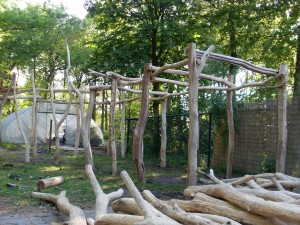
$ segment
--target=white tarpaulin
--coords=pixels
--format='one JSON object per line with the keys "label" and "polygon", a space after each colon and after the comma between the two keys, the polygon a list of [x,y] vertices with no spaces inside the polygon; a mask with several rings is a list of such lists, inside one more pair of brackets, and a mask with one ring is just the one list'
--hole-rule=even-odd
{"label": "white tarpaulin", "polygon": [[[39,107],[36,119],[37,127],[37,137],[38,143],[48,143],[50,135],[50,124],[52,119],[52,139],[54,136],[54,126],[53,115],[49,107],[50,104],[44,103],[39,105]],[[0,124],[0,142],[17,143],[24,143],[24,140],[19,128],[16,120],[16,116],[15,112],[4,118]],[[59,129],[59,133],[63,133],[65,128],[65,144],[75,146],[75,137],[77,125],[77,117],[76,113],[72,107],[70,112],[75,114],[69,114]],[[27,136],[28,140],[32,140],[31,136],[30,138],[32,127],[32,107],[30,107],[17,111],[20,121],[20,125]],[[97,125],[93,119],[90,125],[90,140],[92,146],[99,146],[103,141],[103,135],[101,129]],[[56,117],[59,121],[63,116],[63,109],[62,104],[57,104],[61,106],[57,108],[56,113]]]}

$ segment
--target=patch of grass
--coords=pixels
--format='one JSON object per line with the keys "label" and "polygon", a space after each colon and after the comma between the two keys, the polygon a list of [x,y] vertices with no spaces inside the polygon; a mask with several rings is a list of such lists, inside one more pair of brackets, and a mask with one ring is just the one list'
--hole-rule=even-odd
{"label": "patch of grass", "polygon": [[[30,198],[31,192],[36,191],[36,185],[40,178],[44,178],[58,176],[63,176],[65,181],[61,184],[41,191],[45,193],[58,194],[63,190],[67,190],[67,196],[71,203],[83,206],[93,206],[95,202],[95,196],[89,181],[85,172],[85,166],[86,162],[84,153],[74,155],[69,151],[63,151],[61,164],[53,164],[53,153],[40,153],[35,157],[31,156],[31,163],[24,164],[24,151],[8,151],[0,152],[0,196],[10,198],[15,204],[22,205],[30,204],[35,205],[39,204],[39,200]],[[184,168],[175,167],[162,169],[158,167],[157,160],[145,161],[146,174],[147,184],[138,184],[136,178],[136,173],[134,164],[131,155],[123,159],[119,156],[118,160],[118,173],[115,177],[111,173],[111,165],[112,167],[111,157],[104,154],[94,154],[94,173],[104,192],[107,193],[114,191],[120,188],[127,189],[119,175],[119,172],[126,170],[129,175],[138,188],[154,191],[168,192],[173,191],[182,193],[185,187],[185,183],[181,182],[176,183],[172,182],[165,182],[164,178],[182,177],[186,175]],[[13,187],[7,186],[8,182],[18,186]],[[16,176],[16,179],[11,179],[10,175]]]}

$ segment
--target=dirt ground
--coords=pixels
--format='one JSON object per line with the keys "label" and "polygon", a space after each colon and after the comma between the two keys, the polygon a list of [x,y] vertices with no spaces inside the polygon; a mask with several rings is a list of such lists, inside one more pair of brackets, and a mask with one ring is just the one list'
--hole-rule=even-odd
{"label": "dirt ground", "polygon": [[[67,217],[62,215],[59,211],[55,209],[50,206],[30,206],[25,208],[21,208],[13,204],[9,199],[5,199],[0,196],[0,225],[26,225],[51,224],[51,222],[58,222],[67,221]],[[89,212],[91,215],[92,216],[91,212]]]}

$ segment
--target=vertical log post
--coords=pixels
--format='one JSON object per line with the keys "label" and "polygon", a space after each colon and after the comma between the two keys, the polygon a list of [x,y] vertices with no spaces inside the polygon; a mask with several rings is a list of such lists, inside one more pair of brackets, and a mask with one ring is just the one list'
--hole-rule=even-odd
{"label": "vertical log post", "polygon": [[188,94],[189,102],[188,100],[189,106],[189,129],[188,152],[188,167],[187,186],[195,186],[197,182],[197,173],[196,175],[197,168],[197,154],[199,146],[199,136],[198,101],[198,78],[196,64],[196,46],[193,42],[188,45],[188,57],[189,79],[189,85]]}
{"label": "vertical log post", "polygon": [[80,129],[81,125],[80,114],[79,105],[76,105],[76,128],[75,139],[74,154],[78,154],[79,150],[80,138]]}
{"label": "vertical log post", "polygon": [[121,132],[121,155],[123,159],[125,156],[126,151],[125,138],[125,123],[126,111],[125,94],[126,94],[125,91],[122,91],[121,94],[121,98],[122,106],[121,104],[122,109],[121,122],[121,128],[120,126]]}
{"label": "vertical log post", "polygon": [[[84,150],[86,154],[88,165],[89,163],[92,167],[93,168],[94,167],[94,163],[91,146],[90,141],[90,126],[92,118],[94,108],[96,97],[96,90],[92,88],[96,85],[95,84],[94,82],[90,82],[89,86],[90,92],[89,102],[87,112],[85,118],[84,115],[82,117],[81,123],[82,127],[81,131],[82,135],[83,143]],[[79,113],[84,114],[83,104],[83,99],[81,98],[82,99],[79,98],[82,103],[82,108]]]}
{"label": "vertical log post", "polygon": [[[162,102],[161,115],[161,140],[160,157],[160,166],[161,168],[165,168],[166,166],[166,158],[167,140],[167,122],[166,117],[167,107],[168,97],[164,98]],[[165,90],[166,93],[169,90]]]}
{"label": "vertical log post", "polygon": [[117,89],[117,82],[118,82],[117,78],[113,77],[112,83],[111,94],[110,108],[109,123],[109,153],[111,154],[112,160],[112,174],[115,175],[116,175],[117,171],[117,156],[116,152],[115,135],[115,126],[114,122],[115,118],[115,113],[116,99],[117,93],[116,95]]}
{"label": "vertical log post", "polygon": [[282,85],[279,90],[278,105],[278,144],[277,155],[276,168],[276,172],[279,172],[284,173],[285,171],[286,154],[287,148],[287,86],[288,68],[286,64],[282,64],[280,67],[279,73],[282,74],[281,79],[280,77],[280,82]]}
{"label": "vertical log post", "polygon": [[37,109],[36,92],[34,80],[34,70],[31,75],[32,88],[33,92],[33,96],[32,113],[32,126],[31,135],[32,147],[33,155],[36,156],[37,154]]}
{"label": "vertical log post", "polygon": [[[69,84],[74,91],[78,96],[80,113],[81,127],[81,132],[83,145],[84,151],[86,156],[87,164],[90,164],[93,168],[94,164],[93,157],[91,148],[90,144],[89,135],[90,124],[87,125],[86,123],[90,123],[92,115],[94,104],[96,94],[95,92],[97,91],[91,91],[90,94],[89,104],[88,108],[88,112],[86,116],[84,114],[84,101],[83,97],[81,93],[75,86],[71,81],[69,76],[68,75],[68,80]],[[90,88],[91,90],[91,86],[90,84]]]}
{"label": "vertical log post", "polygon": [[59,163],[61,158],[61,154],[59,136],[59,129],[60,127],[67,117],[69,113],[70,108],[73,100],[73,94],[72,94],[70,86],[68,86],[68,90],[70,95],[70,99],[62,117],[58,120],[56,115],[54,101],[54,92],[53,87],[50,88],[51,100],[50,102],[51,104],[53,119],[55,126],[55,146],[54,161],[55,163]]}
{"label": "vertical log post", "polygon": [[133,136],[133,154],[137,172],[137,178],[138,182],[146,183],[145,176],[145,169],[143,159],[143,140],[144,132],[147,121],[149,110],[149,88],[150,82],[151,72],[149,69],[150,64],[146,64],[144,67],[144,75],[142,83],[141,109],[140,113],[139,118],[136,125]]}
{"label": "vertical log post", "polygon": [[20,124],[20,122],[18,112],[18,97],[16,91],[17,88],[16,85],[17,80],[16,79],[12,80],[14,81],[13,90],[14,94],[15,110],[16,110],[15,115],[18,127],[23,138],[25,143],[25,163],[29,163],[30,161],[30,144],[28,139],[25,133]]}
{"label": "vertical log post", "polygon": [[[227,91],[226,106],[227,115],[228,131],[228,148],[227,161],[227,165],[226,178],[231,178],[232,176],[233,161],[234,147],[234,143],[235,133],[233,115],[233,102],[232,104],[233,96],[233,91]],[[228,77],[228,81],[231,82],[233,81],[233,76],[229,74]]]}
{"label": "vertical log post", "polygon": [[51,153],[52,139],[53,124],[53,120],[52,119],[48,122],[50,123],[49,138],[49,147],[48,145],[49,150],[48,153]]}

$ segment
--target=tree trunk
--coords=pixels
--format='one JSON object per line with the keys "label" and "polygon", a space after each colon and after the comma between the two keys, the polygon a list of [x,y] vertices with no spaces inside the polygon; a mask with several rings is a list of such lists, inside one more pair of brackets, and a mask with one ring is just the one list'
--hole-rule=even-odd
{"label": "tree trunk", "polygon": [[[296,53],[296,61],[295,66],[294,83],[294,91],[293,96],[300,96],[300,32],[299,32],[297,40],[298,41]],[[300,26],[298,26],[298,31],[300,28]]]}

